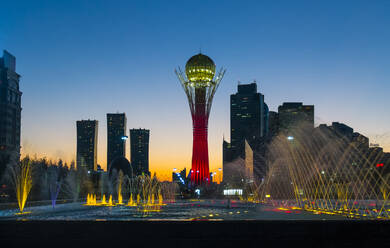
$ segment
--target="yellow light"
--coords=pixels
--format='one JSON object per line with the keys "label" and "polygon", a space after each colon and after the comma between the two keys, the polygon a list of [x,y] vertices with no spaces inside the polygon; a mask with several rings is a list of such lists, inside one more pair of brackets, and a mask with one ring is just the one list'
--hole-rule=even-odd
{"label": "yellow light", "polygon": [[106,199],[104,193],[101,201],[102,206],[103,205],[107,204]]}
{"label": "yellow light", "polygon": [[112,195],[110,195],[109,200],[107,205],[110,206],[115,206],[113,204]]}
{"label": "yellow light", "polygon": [[16,189],[16,194],[18,202],[19,209],[22,214],[29,194],[32,187],[32,176],[31,163],[28,159],[27,161],[22,161],[20,164],[13,167],[15,169],[14,173],[14,177]]}
{"label": "yellow light", "polygon": [[29,214],[32,212],[18,212],[20,213],[15,213],[15,215],[22,215]]}

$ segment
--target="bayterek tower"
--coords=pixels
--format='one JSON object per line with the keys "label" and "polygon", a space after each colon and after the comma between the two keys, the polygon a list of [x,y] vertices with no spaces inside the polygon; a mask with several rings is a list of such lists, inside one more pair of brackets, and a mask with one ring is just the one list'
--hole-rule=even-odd
{"label": "bayterek tower", "polygon": [[185,68],[185,76],[179,67],[175,72],[187,96],[191,113],[193,126],[193,150],[192,157],[191,180],[192,185],[208,184],[210,180],[209,169],[208,142],[207,138],[208,134],[208,121],[214,95],[224,75],[225,71],[222,67],[219,72],[215,77],[216,67],[211,58],[203,54],[200,53],[193,56],[187,61]]}

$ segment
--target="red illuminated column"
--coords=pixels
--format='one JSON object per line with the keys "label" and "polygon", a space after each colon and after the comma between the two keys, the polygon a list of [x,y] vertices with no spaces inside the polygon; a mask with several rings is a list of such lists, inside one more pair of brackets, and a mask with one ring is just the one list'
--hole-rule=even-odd
{"label": "red illuminated column", "polygon": [[192,166],[191,181],[197,185],[209,182],[209,161],[208,152],[207,129],[207,120],[200,126],[194,126],[193,131],[193,145]]}
{"label": "red illuminated column", "polygon": [[193,120],[193,144],[192,165],[191,182],[196,185],[207,183],[209,183],[209,168],[208,145],[207,135],[208,119],[208,115],[205,102],[206,102],[206,98],[205,94],[206,92],[205,88],[198,88],[195,92],[195,111],[192,116]]}

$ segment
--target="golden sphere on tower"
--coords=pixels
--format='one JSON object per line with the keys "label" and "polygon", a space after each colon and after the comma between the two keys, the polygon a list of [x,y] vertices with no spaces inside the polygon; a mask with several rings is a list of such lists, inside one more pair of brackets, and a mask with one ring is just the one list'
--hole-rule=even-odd
{"label": "golden sphere on tower", "polygon": [[200,53],[199,54],[192,56],[187,62],[185,68],[186,75],[189,81],[194,83],[196,84],[200,84],[207,83],[213,80],[215,73],[215,69],[216,67],[212,59],[209,57]]}

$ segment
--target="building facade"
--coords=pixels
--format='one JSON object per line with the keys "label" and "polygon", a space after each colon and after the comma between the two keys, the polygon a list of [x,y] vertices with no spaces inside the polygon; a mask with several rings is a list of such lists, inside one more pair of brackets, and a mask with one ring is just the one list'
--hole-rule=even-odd
{"label": "building facade", "polygon": [[[231,95],[230,100],[231,116],[230,114],[231,128],[231,142],[223,141],[223,166],[224,182],[228,184],[233,184],[237,175],[233,174],[243,174],[238,178],[248,182],[253,182],[254,176],[259,177],[256,172],[259,171],[257,164],[254,158],[254,150],[258,145],[269,133],[269,110],[267,105],[264,101],[264,95],[258,92],[256,82],[248,84],[239,84],[237,88],[237,93]],[[241,172],[242,168],[238,168],[242,166],[247,167],[248,161],[251,161],[251,169],[247,170],[244,174]],[[252,152],[249,157],[248,148]]]}
{"label": "building facade", "polygon": [[89,171],[97,171],[97,154],[98,132],[98,120],[81,120],[76,122],[77,128],[77,146],[76,163],[78,169],[83,168]]}
{"label": "building facade", "polygon": [[149,166],[149,144],[150,130],[144,129],[130,129],[130,144],[131,164],[133,169],[136,176],[144,174],[146,175],[150,175]]}
{"label": "building facade", "polygon": [[288,102],[278,107],[278,117],[279,131],[283,134],[287,136],[293,135],[297,132],[303,132],[312,130],[314,127],[314,105],[303,105],[302,102]]}
{"label": "building facade", "polygon": [[268,107],[265,103],[263,94],[257,92],[257,85],[255,82],[248,84],[239,84],[237,93],[231,95],[230,100],[231,114],[230,118],[231,124],[231,149],[237,152],[237,155],[244,154],[245,148],[245,139],[251,144],[254,141],[266,135],[268,131]]}
{"label": "building facade", "polygon": [[268,124],[269,130],[268,132],[270,136],[274,136],[278,134],[279,130],[279,117],[277,112],[273,111],[269,111],[269,115]]}
{"label": "building facade", "polygon": [[125,157],[126,141],[127,138],[126,133],[126,127],[127,119],[125,113],[108,113],[107,116],[107,171],[109,171],[111,162],[118,157]]}
{"label": "building facade", "polygon": [[21,97],[22,93],[19,88],[19,83],[20,75],[16,71],[16,58],[4,49],[3,55],[0,59],[0,176],[4,170],[6,165],[11,161],[15,162],[19,161],[20,156],[21,126]]}

